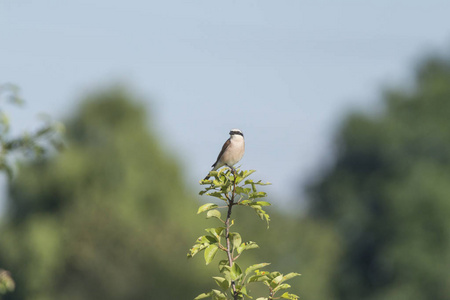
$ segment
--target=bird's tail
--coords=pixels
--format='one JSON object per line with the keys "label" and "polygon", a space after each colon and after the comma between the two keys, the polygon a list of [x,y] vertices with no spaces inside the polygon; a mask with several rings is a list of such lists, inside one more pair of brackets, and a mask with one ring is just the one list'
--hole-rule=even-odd
{"label": "bird's tail", "polygon": [[[207,174],[205,178],[203,178],[203,180],[207,180],[211,177],[208,172],[208,176]],[[213,171],[215,170],[210,170]]]}
{"label": "bird's tail", "polygon": [[210,177],[209,172],[208,175],[202,180],[208,180]]}
{"label": "bird's tail", "polygon": [[[207,180],[211,177],[208,172],[208,175],[202,180]],[[214,171],[218,168],[215,168],[216,163],[211,167],[213,167],[211,171],[209,172]]]}

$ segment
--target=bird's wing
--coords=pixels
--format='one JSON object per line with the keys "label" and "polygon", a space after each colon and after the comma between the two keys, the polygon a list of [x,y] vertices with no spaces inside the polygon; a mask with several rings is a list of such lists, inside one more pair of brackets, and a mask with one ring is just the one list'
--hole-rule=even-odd
{"label": "bird's wing", "polygon": [[221,150],[221,151],[218,156],[216,161],[212,166],[212,167],[216,167],[215,166],[218,162],[226,150],[229,146],[231,142],[229,137],[229,139],[224,143],[224,144]]}

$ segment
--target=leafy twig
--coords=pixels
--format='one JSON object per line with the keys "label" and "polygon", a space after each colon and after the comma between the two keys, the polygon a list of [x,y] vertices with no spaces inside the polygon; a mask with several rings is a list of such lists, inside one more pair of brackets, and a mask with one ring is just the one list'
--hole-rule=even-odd
{"label": "leafy twig", "polygon": [[[246,179],[255,170],[243,171],[232,169],[225,169],[210,172],[210,180],[202,180],[199,184],[206,185],[205,189],[201,191],[199,195],[207,195],[224,201],[226,205],[220,206],[214,203],[207,203],[200,206],[197,213],[206,212],[206,218],[218,218],[224,227],[206,228],[207,235],[200,236],[188,253],[188,257],[192,257],[203,250],[206,264],[211,262],[219,250],[225,253],[227,259],[219,261],[219,270],[223,277],[214,276],[213,278],[221,290],[213,289],[209,292],[198,295],[195,299],[210,298],[214,300],[228,300],[230,292],[232,300],[239,300],[251,298],[247,291],[247,286],[253,282],[261,282],[269,288],[269,297],[255,299],[260,300],[286,299],[297,300],[298,296],[285,292],[280,296],[276,296],[277,292],[290,288],[289,284],[283,282],[300,274],[294,273],[284,275],[279,272],[268,272],[258,270],[269,265],[269,263],[260,263],[249,266],[243,273],[236,261],[245,251],[260,247],[254,241],[243,242],[239,233],[229,231],[234,222],[231,218],[233,206],[246,206],[252,208],[260,218],[269,224],[270,218],[264,208],[271,205],[266,201],[260,201],[260,198],[266,197],[266,193],[257,191],[255,187],[270,184]],[[225,221],[221,218],[220,209],[227,209]],[[221,238],[225,238],[225,246],[221,242]],[[235,200],[238,195],[238,201]]]}

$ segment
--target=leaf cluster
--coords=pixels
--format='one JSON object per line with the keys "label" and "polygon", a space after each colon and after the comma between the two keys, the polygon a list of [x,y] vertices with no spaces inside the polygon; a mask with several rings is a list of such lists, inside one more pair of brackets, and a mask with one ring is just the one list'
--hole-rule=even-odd
{"label": "leaf cluster", "polygon": [[229,267],[226,260],[221,260],[219,263],[219,269],[224,276],[225,277],[212,277],[221,290],[213,289],[209,292],[200,294],[194,300],[207,298],[224,300],[228,299],[226,291],[230,289],[230,279],[235,281],[238,292],[237,299],[245,299],[245,297],[252,299],[252,298],[247,291],[247,284],[254,282],[261,282],[269,288],[269,297],[260,297],[255,300],[283,299],[288,299],[295,300],[299,298],[297,295],[291,293],[285,292],[278,297],[277,292],[283,291],[290,288],[291,286],[284,282],[292,278],[301,275],[297,273],[291,273],[284,275],[279,272],[274,272],[260,271],[259,269],[271,264],[269,263],[262,263],[251,265],[243,273],[238,264],[233,264],[233,266]]}
{"label": "leaf cluster", "polygon": [[[0,169],[6,172],[11,179],[13,172],[13,168],[12,157],[16,152],[27,156],[38,157],[42,157],[51,147],[60,150],[62,147],[62,141],[61,136],[64,131],[64,127],[61,123],[52,121],[49,117],[43,117],[43,124],[39,129],[34,132],[25,132],[17,136],[11,136],[10,118],[6,112],[0,108]],[[0,87],[0,102],[5,101],[17,105],[21,105],[25,102],[19,95],[19,88],[10,84],[2,84]]]}
{"label": "leaf cluster", "polygon": [[[291,286],[283,282],[301,274],[293,273],[283,275],[279,272],[271,272],[259,271],[271,263],[259,263],[251,265],[243,271],[236,261],[244,251],[259,248],[258,244],[252,241],[243,242],[241,235],[237,232],[231,232],[230,228],[235,224],[231,218],[232,206],[246,206],[252,208],[261,219],[266,221],[268,227],[270,220],[270,215],[262,208],[272,205],[268,202],[259,199],[266,197],[266,193],[257,191],[257,186],[269,185],[260,181],[255,181],[246,178],[256,171],[246,170],[223,169],[218,171],[212,171],[209,175],[214,179],[200,181],[200,184],[206,186],[199,194],[217,198],[226,204],[221,206],[214,203],[207,203],[200,206],[196,214],[205,213],[207,218],[215,218],[221,222],[223,226],[204,229],[208,233],[200,236],[187,254],[189,258],[204,250],[204,258],[207,265],[213,261],[217,253],[223,252],[227,258],[219,261],[218,266],[221,276],[212,277],[220,289],[213,289],[209,292],[198,295],[195,299],[201,299],[208,298],[220,300],[230,299],[229,294],[234,299],[253,299],[249,294],[248,284],[261,282],[269,288],[269,298],[258,298],[259,300],[268,299],[299,299],[296,295],[286,292],[276,297],[276,293],[287,289]],[[222,217],[221,209],[227,209],[226,218]]]}
{"label": "leaf cluster", "polygon": [[[266,206],[272,205],[266,201],[259,201],[258,199],[266,197],[267,193],[257,191],[256,186],[261,186],[270,185],[270,183],[265,183],[260,180],[255,182],[251,179],[245,179],[255,172],[255,170],[236,170],[236,174],[233,174],[232,170],[228,169],[222,169],[218,171],[212,171],[208,174],[215,179],[209,180],[201,180],[200,184],[205,186],[204,190],[200,191],[199,195],[205,195],[215,197],[227,203],[233,199],[233,204],[247,206],[253,209],[262,220],[265,220],[269,227],[270,217],[262,207]],[[207,203],[199,207],[198,213],[221,207],[212,203]]]}

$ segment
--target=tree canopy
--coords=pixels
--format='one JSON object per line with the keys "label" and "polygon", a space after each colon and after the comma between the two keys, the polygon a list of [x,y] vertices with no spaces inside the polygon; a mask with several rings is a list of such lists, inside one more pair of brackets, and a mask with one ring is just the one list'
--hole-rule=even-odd
{"label": "tree canopy", "polygon": [[309,214],[312,218],[330,223],[343,241],[343,253],[338,266],[334,271],[334,293],[338,299],[384,299],[447,299],[450,294],[450,200],[450,61],[446,58],[433,57],[424,61],[418,68],[412,88],[393,88],[383,94],[383,111],[374,114],[356,113],[349,116],[343,124],[337,139],[334,165],[312,186]]}

